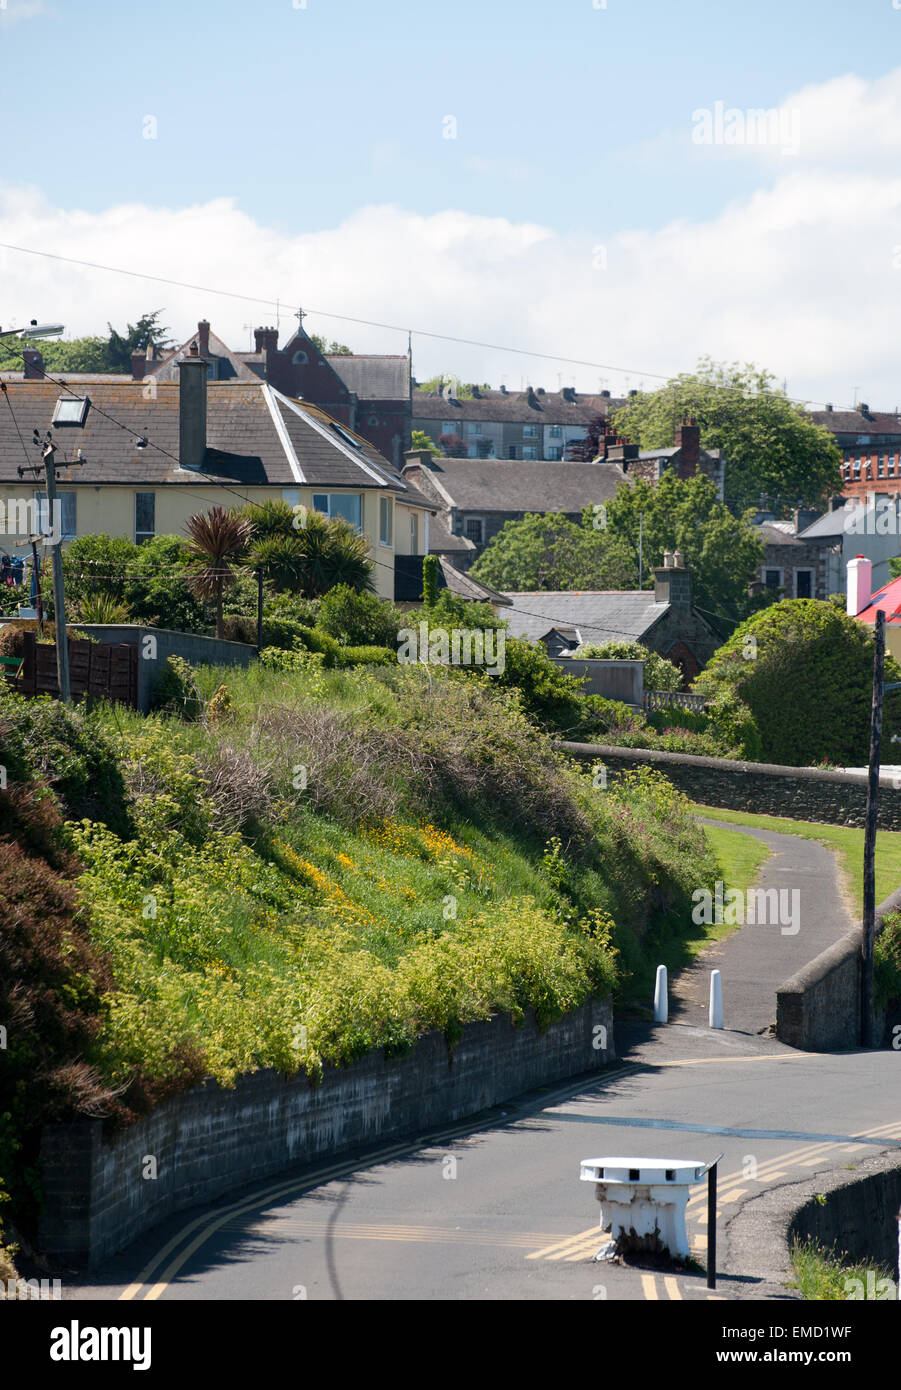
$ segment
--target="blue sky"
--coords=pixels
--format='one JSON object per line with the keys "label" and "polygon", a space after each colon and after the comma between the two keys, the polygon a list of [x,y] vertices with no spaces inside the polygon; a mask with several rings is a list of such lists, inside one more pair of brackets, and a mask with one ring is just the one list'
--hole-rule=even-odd
{"label": "blue sky", "polygon": [[[0,104],[8,137],[0,172],[6,239],[87,257],[94,238],[110,262],[207,283],[314,303],[320,307],[503,343],[548,344],[559,354],[665,373],[689,368],[700,353],[762,358],[800,391],[840,394],[845,383],[889,390],[891,375],[875,376],[871,350],[827,378],[776,330],[769,354],[755,319],[754,260],[772,256],[772,243],[743,249],[732,278],[748,290],[731,312],[721,284],[702,305],[703,283],[691,286],[699,317],[692,342],[660,343],[662,255],[682,228],[718,226],[738,209],[805,174],[841,181],[862,162],[878,180],[877,150],[835,162],[825,137],[799,160],[781,152],[704,148],[692,143],[693,113],[700,107],[769,108],[849,74],[876,84],[901,64],[901,13],[891,1],[757,0],[755,4],[652,0],[580,0],[437,4],[360,0],[255,0],[161,0],[147,7],[102,0],[9,0],[0,13]],[[66,313],[80,332],[149,305],[146,285],[131,294],[96,275],[78,280],[80,299]],[[832,237],[824,209],[816,245],[791,268],[817,333],[817,300],[835,292],[834,276],[819,256]],[[587,342],[561,292],[537,305],[528,281],[560,287],[584,274],[587,312],[608,341]],[[549,235],[529,258],[484,248],[498,233],[497,218],[514,230],[539,226]],[[168,236],[139,232],[154,219],[121,212],[133,205],[173,215],[166,227],[218,244],[206,256]],[[422,343],[423,371],[440,362],[462,371],[500,372],[497,358],[442,352]],[[41,278],[9,252],[1,267],[22,279],[10,309],[29,316]],[[242,311],[177,299],[178,333],[204,312],[235,328]],[[464,218],[477,267],[469,274],[464,246],[449,253],[440,221],[450,213]],[[390,253],[408,235],[430,250],[427,264],[406,276]],[[368,349],[398,350],[398,342],[323,321],[316,326]],[[365,209],[403,209],[404,233],[386,228],[364,235]],[[248,252],[252,236],[219,243],[250,222],[272,248],[268,267]],[[893,245],[894,201],[871,256],[873,271]],[[225,199],[231,212],[178,222],[176,214]],[[832,250],[851,283],[858,248]],[[889,277],[871,291],[881,311],[898,280]],[[631,303],[632,333],[609,331]],[[456,139],[443,138],[447,116],[456,120]],[[156,119],[156,138],[144,139],[147,116]],[[28,196],[41,199],[41,210],[21,208]],[[602,245],[605,281],[595,274]],[[504,368],[514,385],[520,363]],[[350,220],[357,238],[339,231]]]}

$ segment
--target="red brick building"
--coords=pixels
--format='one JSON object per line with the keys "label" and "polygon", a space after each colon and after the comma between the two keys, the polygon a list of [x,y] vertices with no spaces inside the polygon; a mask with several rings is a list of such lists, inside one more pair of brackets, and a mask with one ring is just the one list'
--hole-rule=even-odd
{"label": "red brick building", "polygon": [[865,498],[868,492],[889,495],[901,494],[901,418],[896,414],[872,412],[866,403],[861,403],[855,411],[834,411],[828,404],[824,411],[811,412],[811,419],[831,432],[842,452],[843,492],[845,496]]}

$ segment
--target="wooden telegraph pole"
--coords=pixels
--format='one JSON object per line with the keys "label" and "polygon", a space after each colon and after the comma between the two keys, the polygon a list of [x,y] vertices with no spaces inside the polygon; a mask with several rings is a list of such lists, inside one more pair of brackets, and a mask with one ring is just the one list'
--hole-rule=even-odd
{"label": "wooden telegraph pole", "polygon": [[874,1046],[874,1006],[875,892],[875,855],[884,687],[885,613],[880,609],[876,614],[870,746],[864,851],[863,895],[863,924],[861,948],[862,963],[860,1004],[861,1018],[861,1044],[866,1047]]}

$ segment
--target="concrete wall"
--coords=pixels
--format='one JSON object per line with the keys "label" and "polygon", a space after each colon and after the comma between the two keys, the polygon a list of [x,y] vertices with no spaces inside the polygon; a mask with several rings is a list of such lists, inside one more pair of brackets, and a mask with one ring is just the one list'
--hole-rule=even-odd
{"label": "concrete wall", "polygon": [[[862,923],[857,923],[852,931],[835,943],[782,985],[777,992],[777,1035],[780,1041],[802,1050],[819,1051],[850,1048],[858,1044],[860,1036],[861,945]],[[885,915],[901,910],[901,888],[876,908],[876,932],[880,932]],[[882,1031],[883,1021],[877,1018],[877,1037]]]}
{"label": "concrete wall", "polygon": [[844,1172],[830,1189],[819,1193],[827,1199],[823,1203],[813,1195],[797,1210],[788,1228],[788,1238],[813,1239],[855,1260],[874,1261],[889,1268],[892,1279],[897,1279],[898,1253],[898,1232],[897,1215],[901,1201],[901,1161],[896,1155],[879,1163],[878,1170],[860,1178]]}
{"label": "concrete wall", "polygon": [[[614,778],[622,772],[645,766],[657,768],[692,799],[707,805],[754,813],[788,817],[822,823],[862,827],[866,818],[867,774],[789,767],[632,748],[564,742],[559,746],[581,760],[604,763]],[[901,789],[896,789],[890,777],[884,777],[879,784],[878,828],[901,831]]]}
{"label": "concrete wall", "polygon": [[583,690],[585,694],[591,694],[641,707],[643,690],[643,678],[644,662],[640,660],[606,660],[565,657],[551,657],[552,661],[571,675],[583,677]]}
{"label": "concrete wall", "polygon": [[[389,1139],[409,1136],[472,1115],[533,1088],[598,1069],[614,1058],[612,1009],[608,999],[589,1002],[541,1032],[530,1013],[519,1028],[506,1016],[467,1026],[452,1053],[440,1032],[426,1034],[408,1055],[389,1058],[377,1051],[345,1069],[327,1065],[321,1086],[313,1086],[304,1075],[289,1079],[270,1069],[241,1078],[232,1091],[211,1082],[164,1102],[157,1110],[111,1140],[105,1139],[101,1119],[50,1125],[43,1130],[41,1157],[44,1204],[38,1240],[45,1255],[91,1268],[171,1214],[261,1178]],[[156,1159],[157,1177],[144,1178],[147,1155]]]}
{"label": "concrete wall", "polygon": [[166,669],[168,656],[179,656],[193,665],[234,665],[247,666],[256,654],[256,648],[243,643],[221,640],[203,635],[189,634],[135,625],[79,624],[80,629],[97,637],[102,643],[127,643],[138,647],[138,709],[145,713],[149,710],[154,686]]}

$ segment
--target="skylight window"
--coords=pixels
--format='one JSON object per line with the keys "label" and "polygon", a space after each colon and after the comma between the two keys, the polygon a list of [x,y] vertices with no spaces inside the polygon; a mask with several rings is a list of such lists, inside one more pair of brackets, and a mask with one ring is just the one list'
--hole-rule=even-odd
{"label": "skylight window", "polygon": [[331,427],[340,438],[346,443],[358,451],[361,449],[361,443],[339,425],[333,421]]}
{"label": "skylight window", "polygon": [[89,398],[60,397],[56,403],[52,420],[54,425],[73,425],[80,426],[84,424],[89,402]]}

